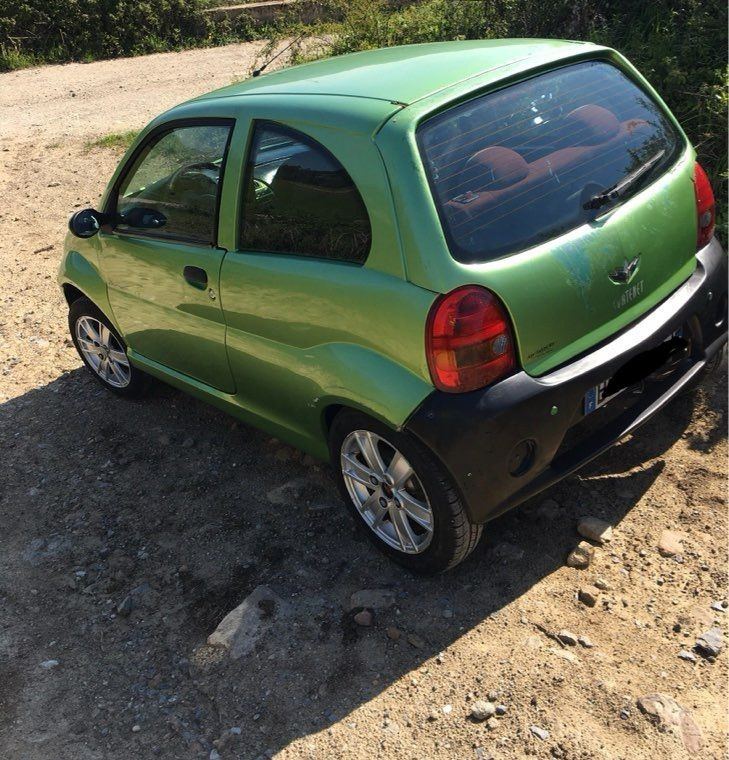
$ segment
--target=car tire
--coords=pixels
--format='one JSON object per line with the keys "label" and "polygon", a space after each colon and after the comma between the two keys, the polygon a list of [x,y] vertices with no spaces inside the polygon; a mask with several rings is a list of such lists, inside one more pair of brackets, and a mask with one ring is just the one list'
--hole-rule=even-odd
{"label": "car tire", "polygon": [[127,356],[126,344],[109,320],[93,302],[86,298],[79,298],[70,305],[68,317],[69,328],[74,345],[86,367],[104,387],[123,397],[137,398],[147,390],[147,376],[132,365]]}
{"label": "car tire", "polygon": [[331,426],[329,439],[331,461],[342,496],[368,538],[389,557],[401,565],[417,573],[432,574],[447,570],[459,564],[473,551],[481,536],[483,526],[470,521],[456,485],[433,454],[417,440],[359,412],[344,409],[335,418]]}
{"label": "car tire", "polygon": [[702,384],[718,372],[726,358],[727,348],[726,344],[715,353],[715,354],[683,389],[679,393],[680,396],[692,396]]}

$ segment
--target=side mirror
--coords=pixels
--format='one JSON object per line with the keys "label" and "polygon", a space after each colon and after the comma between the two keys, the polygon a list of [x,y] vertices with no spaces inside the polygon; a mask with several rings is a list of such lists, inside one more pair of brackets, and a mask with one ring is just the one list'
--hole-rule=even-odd
{"label": "side mirror", "polygon": [[68,225],[71,233],[80,238],[89,238],[94,236],[107,221],[107,215],[92,208],[87,208],[74,213],[70,219]]}
{"label": "side mirror", "polygon": [[154,208],[141,206],[135,206],[125,210],[120,214],[117,221],[121,224],[136,228],[145,229],[156,229],[165,225],[167,221],[166,216]]}

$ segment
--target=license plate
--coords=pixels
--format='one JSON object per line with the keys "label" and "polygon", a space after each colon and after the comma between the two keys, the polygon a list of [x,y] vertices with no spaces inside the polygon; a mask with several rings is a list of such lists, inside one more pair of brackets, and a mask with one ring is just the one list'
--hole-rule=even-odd
{"label": "license plate", "polygon": [[[605,396],[605,391],[609,383],[611,378],[608,379],[589,389],[586,393],[583,399],[583,411],[584,415],[588,415],[604,405],[619,395],[622,391]],[[681,327],[665,339],[665,343],[677,337],[682,337],[683,331]]]}
{"label": "license plate", "polygon": [[585,415],[589,414],[605,404],[613,397],[611,396],[605,397],[604,393],[609,383],[609,379],[596,386],[594,386],[588,390],[584,397],[583,404],[583,410]]}

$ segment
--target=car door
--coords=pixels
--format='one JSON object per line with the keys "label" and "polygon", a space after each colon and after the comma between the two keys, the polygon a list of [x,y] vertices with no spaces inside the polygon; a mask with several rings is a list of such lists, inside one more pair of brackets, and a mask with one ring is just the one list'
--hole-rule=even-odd
{"label": "car door", "polygon": [[228,327],[227,342],[230,363],[237,382],[239,400],[260,423],[306,448],[306,428],[320,411],[313,404],[322,386],[339,378],[331,378],[332,352],[363,340],[354,336],[370,333],[362,303],[377,301],[403,280],[361,266],[370,254],[371,228],[367,210],[353,179],[334,155],[313,138],[289,127],[269,121],[253,121],[242,190],[240,230],[236,232],[238,247],[226,255],[221,272],[221,288]]}
{"label": "car door", "polygon": [[225,251],[217,246],[218,213],[227,154],[234,122],[228,119],[197,119],[169,123],[153,130],[134,152],[114,185],[105,210],[115,221],[101,231],[101,265],[114,317],[129,347],[137,354],[219,390],[233,392],[235,387],[225,350],[225,324],[219,296],[220,270]]}

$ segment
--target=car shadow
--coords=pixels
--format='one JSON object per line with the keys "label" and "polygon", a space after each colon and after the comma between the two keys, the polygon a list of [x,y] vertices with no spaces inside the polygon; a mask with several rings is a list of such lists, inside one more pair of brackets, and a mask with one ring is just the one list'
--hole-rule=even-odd
{"label": "car shadow", "polygon": [[[298,739],[326,729],[488,620],[493,620],[534,585],[563,566],[566,556],[579,540],[575,527],[580,516],[595,515],[617,526],[663,471],[662,454],[684,435],[697,450],[708,450],[724,436],[725,383],[711,379],[701,391],[701,398],[679,397],[663,414],[576,475],[487,526],[482,544],[462,566],[437,578],[416,577],[399,569],[373,548],[342,507],[327,469],[310,462],[303,455],[179,392],[159,385],[147,400],[128,402],[108,393],[80,368],[0,406],[0,533],[4,547],[0,578],[0,600],[7,626],[0,638],[0,702],[7,708],[0,729],[3,746],[22,749],[22,740],[14,733],[13,708],[22,702],[27,719],[46,732],[58,758],[71,757],[79,742],[110,757],[149,756],[202,757],[228,727],[241,727],[241,733],[224,735],[238,757],[269,756]],[[262,623],[251,650],[236,660],[204,642],[223,617],[259,585],[268,588],[276,603],[261,613]],[[395,602],[375,610],[371,627],[356,626],[349,607],[350,594],[362,589],[387,589]],[[25,674],[24,656],[33,664],[54,657],[61,662],[52,687],[38,689]],[[687,433],[697,403],[714,405],[716,420],[703,425],[701,434]],[[16,656],[3,656],[2,641],[24,641]]]}

